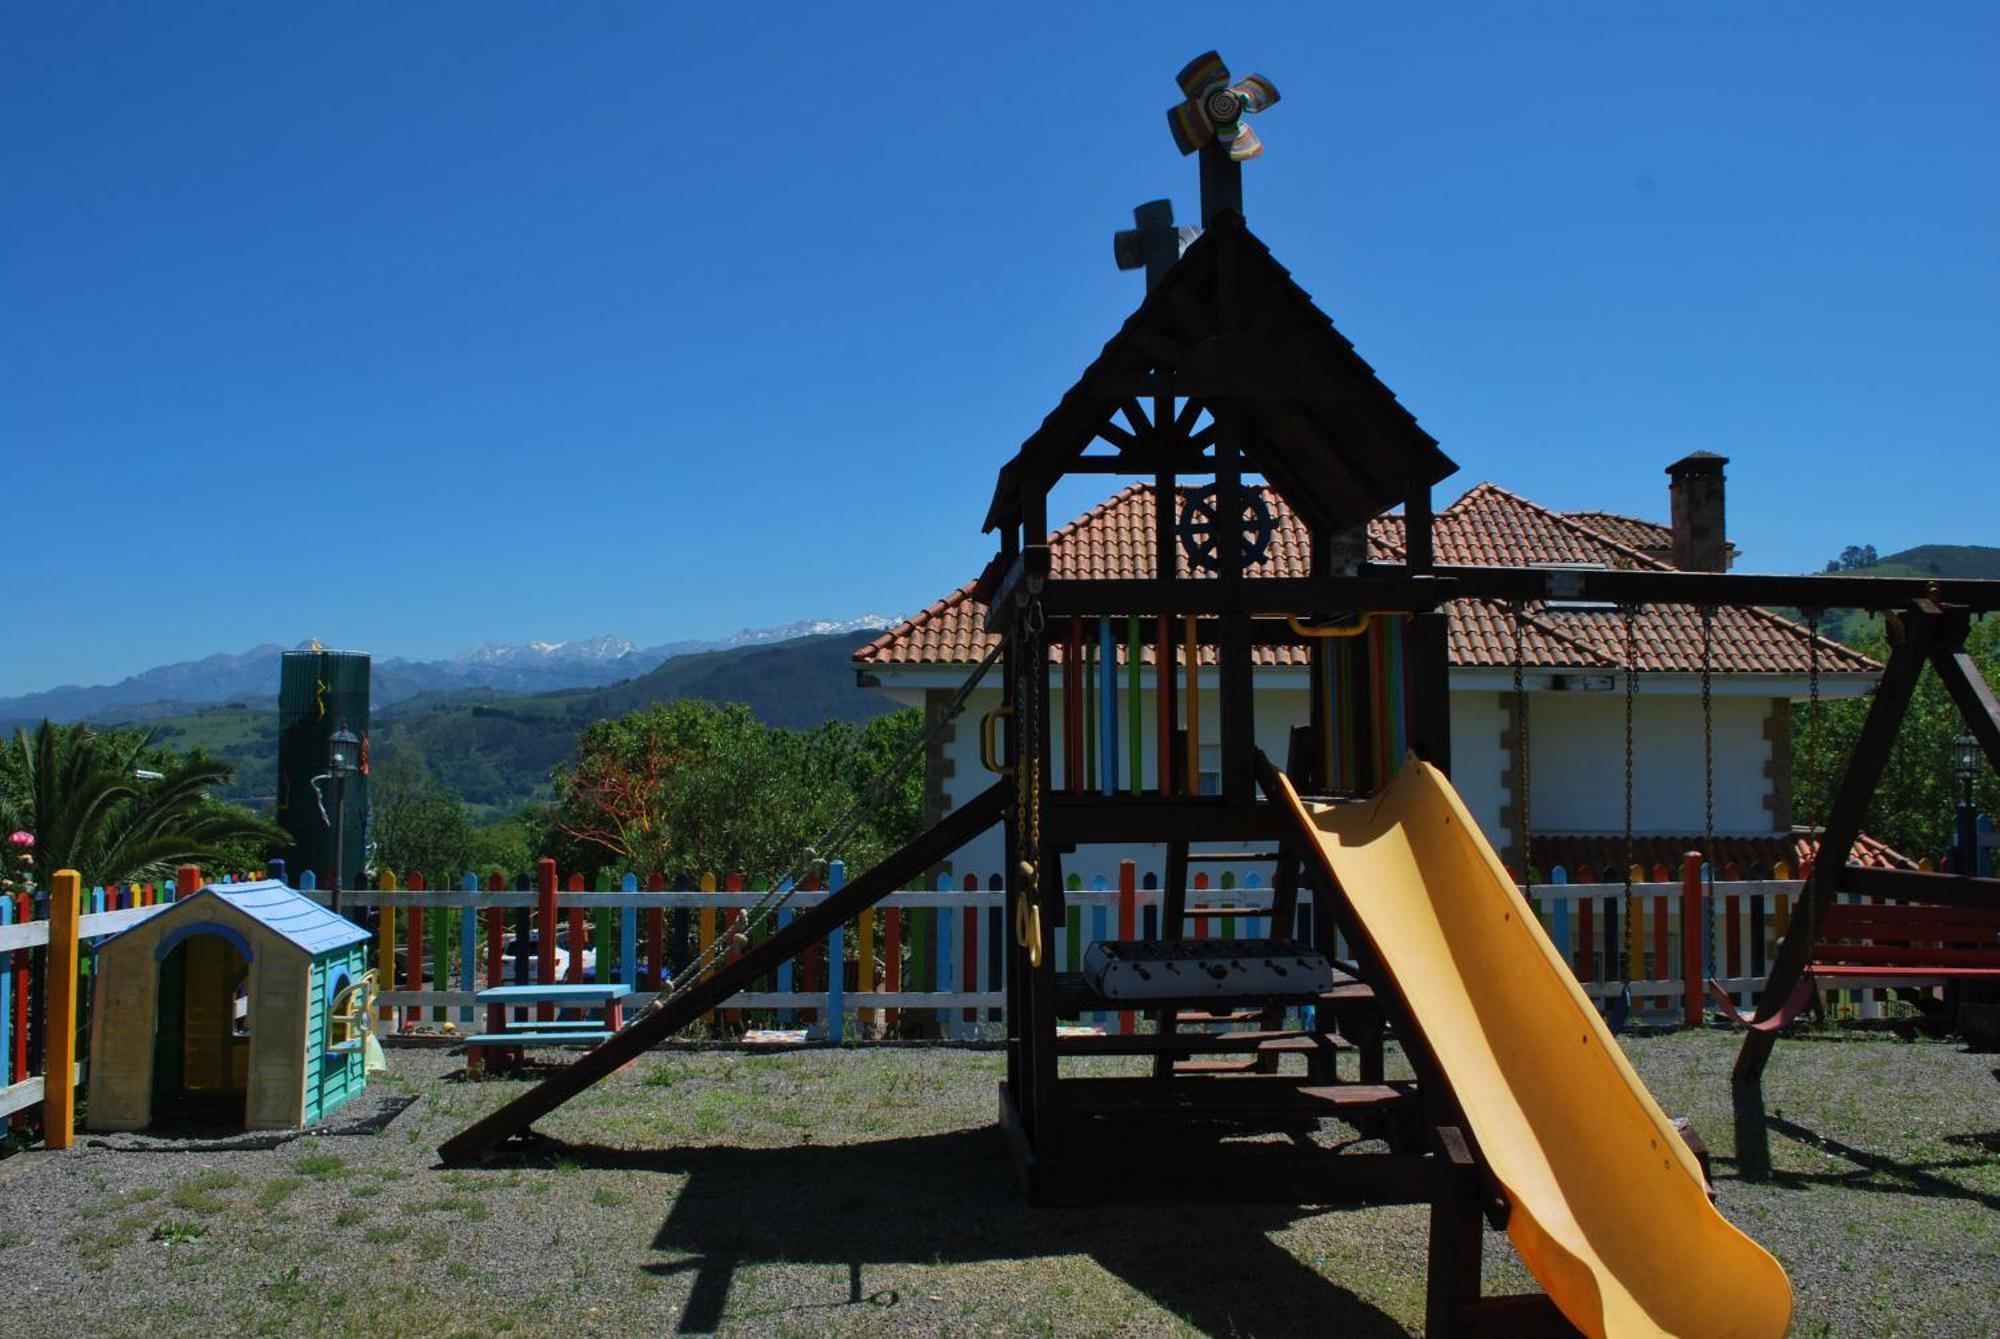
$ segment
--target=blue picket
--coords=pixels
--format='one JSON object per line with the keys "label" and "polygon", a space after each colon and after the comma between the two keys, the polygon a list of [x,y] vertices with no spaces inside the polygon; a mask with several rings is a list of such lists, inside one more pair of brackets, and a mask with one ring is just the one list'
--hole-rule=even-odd
{"label": "blue picket", "polygon": [[[826,1039],[831,1044],[840,1044],[844,1035],[844,988],[845,966],[844,925],[836,925],[829,934],[827,944],[827,982]],[[829,893],[838,892],[845,884],[845,863],[836,859],[829,864],[827,885]]]}
{"label": "blue picket", "polygon": [[[620,966],[620,981],[636,989],[639,982],[638,914],[636,906],[628,905],[621,908],[619,922]],[[636,894],[639,890],[639,880],[636,874],[628,872],[620,880],[620,891],[627,894]]]}
{"label": "blue picket", "polygon": [[[460,916],[460,989],[470,994],[478,990],[477,974],[478,966],[477,939],[479,914],[473,907],[467,907]],[[475,894],[480,889],[480,881],[476,873],[466,872],[461,879],[461,891]],[[470,1031],[474,1018],[472,1006],[463,1006],[459,1012],[459,1023]]]}

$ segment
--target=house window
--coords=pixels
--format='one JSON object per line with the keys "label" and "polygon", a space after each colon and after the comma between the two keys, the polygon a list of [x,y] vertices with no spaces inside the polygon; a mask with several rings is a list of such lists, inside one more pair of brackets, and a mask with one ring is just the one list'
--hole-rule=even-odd
{"label": "house window", "polygon": [[1199,749],[1199,793],[1207,797],[1221,794],[1220,778],[1221,753],[1219,744],[1202,743]]}

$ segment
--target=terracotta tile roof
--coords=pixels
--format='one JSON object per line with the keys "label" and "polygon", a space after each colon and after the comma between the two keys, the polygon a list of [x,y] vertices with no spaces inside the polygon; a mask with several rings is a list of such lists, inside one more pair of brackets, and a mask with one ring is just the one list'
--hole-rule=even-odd
{"label": "terracotta tile roof", "polygon": [[1568,518],[1578,522],[1614,541],[1664,559],[1672,550],[1672,532],[1670,527],[1641,519],[1603,511],[1571,511],[1563,514]]}
{"label": "terracotta tile roof", "polygon": [[[1623,834],[1536,834],[1530,839],[1535,866],[1543,875],[1560,865],[1571,882],[1621,882],[1626,849]],[[1740,836],[1718,834],[1714,845],[1727,879],[1727,867],[1733,862],[1744,878],[1768,878],[1776,861],[1784,860],[1795,874],[1817,846],[1816,839],[1808,833],[1796,831],[1784,834]],[[1634,861],[1650,872],[1663,865],[1677,881],[1685,852],[1703,850],[1704,838],[1698,834],[1635,835],[1633,845]],[[1915,868],[1913,862],[1866,833],[1858,840],[1851,862],[1875,868]]]}
{"label": "terracotta tile roof", "polygon": [[[1480,483],[1437,515],[1434,530],[1439,563],[1520,566],[1548,563],[1581,563],[1623,568],[1663,568],[1667,565],[1569,515],[1550,511],[1490,483]],[[1092,508],[1051,537],[1052,571],[1057,578],[1141,577],[1149,574],[1153,550],[1152,487],[1134,483]],[[969,583],[865,646],[854,656],[857,667],[976,663],[995,643],[981,628],[986,610]],[[1575,610],[1532,603],[1526,607],[1525,660],[1530,667],[1614,671],[1624,664],[1624,620],[1614,611]],[[1760,609],[1720,608],[1713,621],[1715,672],[1803,674],[1809,666],[1805,628]],[[1460,667],[1511,668],[1515,658],[1515,618],[1504,603],[1466,599],[1447,604],[1451,664]],[[1641,672],[1698,672],[1701,661],[1701,619],[1694,606],[1647,606],[1634,621],[1634,639]],[[1264,490],[1276,523],[1268,556],[1250,571],[1257,576],[1305,576],[1308,572],[1308,535],[1275,490]],[[1369,557],[1376,562],[1402,560],[1403,518],[1388,514],[1369,523]],[[1876,673],[1880,666],[1822,637],[1820,663],[1826,673]],[[1304,665],[1308,657],[1301,647],[1262,647],[1255,652],[1258,665]],[[1177,575],[1197,578],[1182,555],[1177,554]],[[1153,659],[1149,644],[1141,659]]]}
{"label": "terracotta tile roof", "polygon": [[[1580,523],[1614,541],[1638,550],[1660,561],[1670,563],[1672,552],[1672,531],[1670,526],[1611,512],[1588,510],[1562,513],[1569,519]],[[1732,558],[1737,551],[1733,542],[1724,541]]]}

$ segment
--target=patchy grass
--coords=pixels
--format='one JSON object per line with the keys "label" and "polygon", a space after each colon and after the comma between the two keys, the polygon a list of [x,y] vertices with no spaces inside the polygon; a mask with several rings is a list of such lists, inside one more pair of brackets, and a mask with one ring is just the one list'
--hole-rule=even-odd
{"label": "patchy grass", "polygon": [[217,1193],[235,1187],[241,1183],[243,1177],[235,1171],[219,1170],[199,1175],[180,1182],[168,1193],[168,1201],[175,1207],[192,1213],[217,1213],[232,1208],[234,1202]]}
{"label": "patchy grass", "polygon": [[[1405,1334],[1422,1323],[1427,1220],[1422,1206],[1359,1209],[1174,1203],[1053,1210],[1022,1203],[991,1112],[1005,1057],[996,1051],[862,1048],[755,1056],[725,1052],[660,1054],[605,1082],[538,1124],[554,1142],[547,1155],[452,1172],[434,1165],[435,1143],[523,1090],[519,1078],[463,1083],[450,1056],[395,1051],[396,1074],[423,1097],[382,1139],[329,1138],[270,1151],[207,1155],[177,1182],[159,1156],[92,1150],[42,1164],[15,1187],[49,1229],[5,1248],[10,1276],[36,1280],[37,1292],[0,1293],[0,1333],[42,1333],[52,1313],[77,1333],[366,1333],[372,1336],[673,1333],[818,1334]],[[1713,1152],[1721,1211],[1779,1255],[1798,1294],[1798,1335],[2000,1335],[1992,1262],[2000,1257],[2000,1103],[1994,1056],[1843,1031],[1781,1042],[1766,1083],[1769,1180],[1746,1179],[1726,1079],[1737,1039],[1723,1032],[1626,1036],[1625,1050],[1666,1111],[1690,1116]],[[1492,1293],[1534,1288],[1503,1234],[1487,1234],[1484,1275]],[[366,1261],[366,1286],[355,1287],[350,1256]]]}
{"label": "patchy grass", "polygon": [[260,1210],[269,1211],[276,1209],[305,1183],[302,1178],[291,1176],[280,1176],[265,1183],[260,1187],[255,1197],[255,1204]]}
{"label": "patchy grass", "polygon": [[154,1224],[149,1235],[150,1240],[168,1245],[185,1245],[198,1241],[205,1235],[206,1229],[198,1222],[175,1219],[165,1219]]}
{"label": "patchy grass", "polygon": [[316,1180],[323,1180],[340,1175],[346,1168],[345,1160],[337,1155],[322,1153],[309,1153],[294,1160],[291,1167],[299,1174]]}

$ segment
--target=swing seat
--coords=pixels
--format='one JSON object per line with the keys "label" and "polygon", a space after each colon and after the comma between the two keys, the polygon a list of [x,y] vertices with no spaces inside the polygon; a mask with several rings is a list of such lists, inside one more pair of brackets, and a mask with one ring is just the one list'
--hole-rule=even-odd
{"label": "swing seat", "polygon": [[1733,997],[1712,977],[1706,984],[1724,1018],[1737,1026],[1753,1032],[1766,1033],[1779,1033],[1817,1001],[1817,987],[1810,968],[1796,983],[1780,1010],[1770,1018],[1759,1020],[1753,1010],[1740,1010]]}

